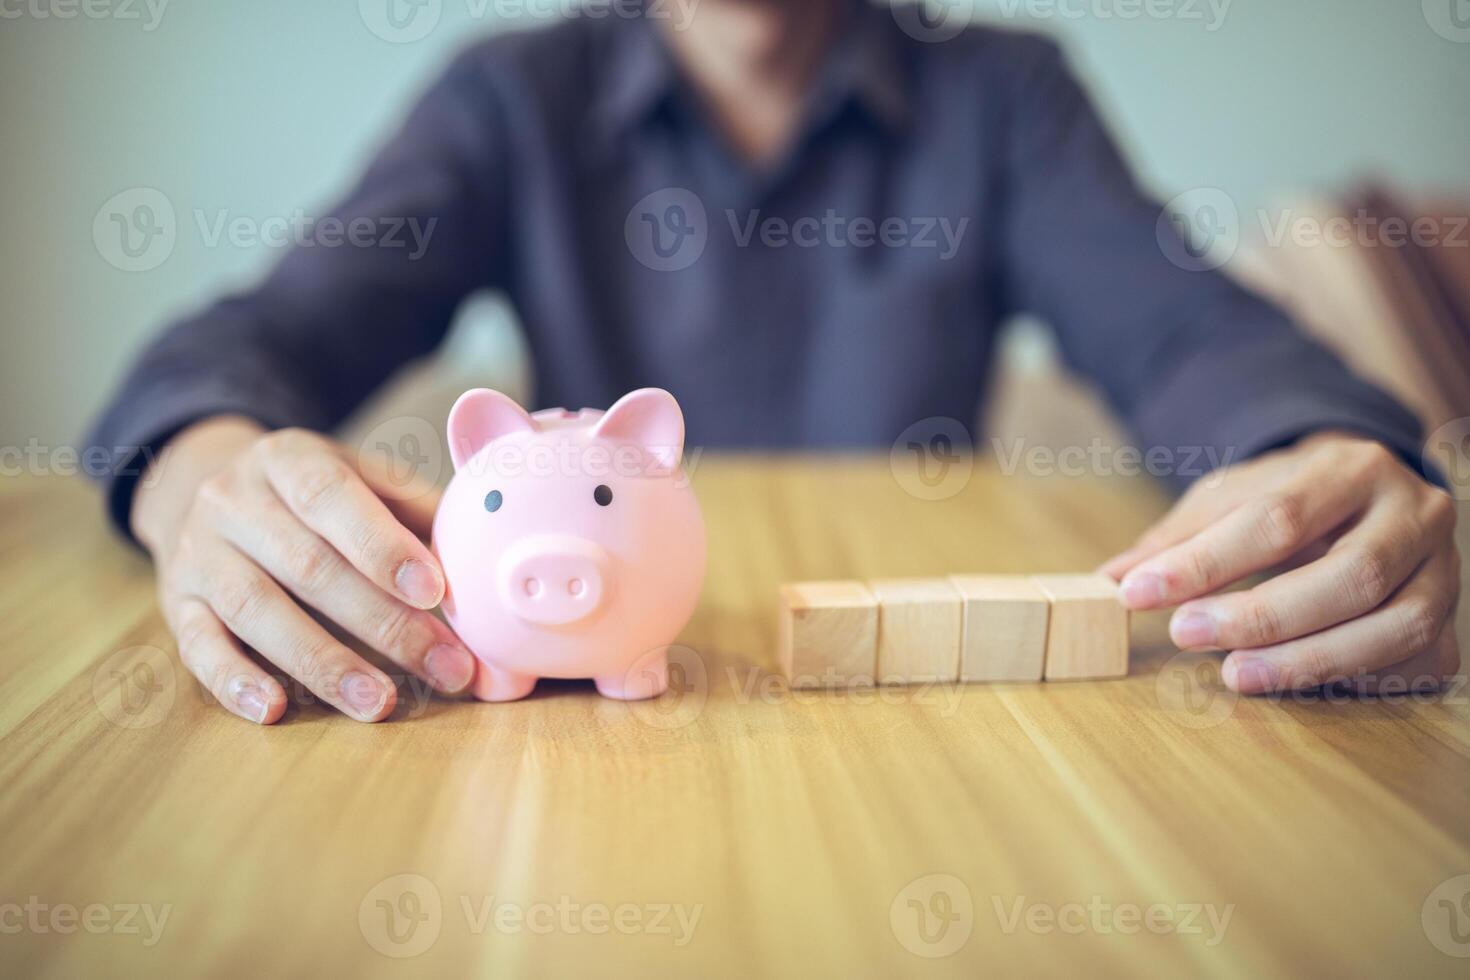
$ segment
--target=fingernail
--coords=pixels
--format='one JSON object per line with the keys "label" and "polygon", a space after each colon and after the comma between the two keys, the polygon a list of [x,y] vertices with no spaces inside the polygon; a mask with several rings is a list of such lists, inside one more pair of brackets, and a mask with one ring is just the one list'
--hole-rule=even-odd
{"label": "fingernail", "polygon": [[1268,660],[1254,656],[1238,654],[1227,658],[1223,667],[1225,683],[1241,694],[1256,694],[1275,690],[1277,683],[1278,671],[1275,665]]}
{"label": "fingernail", "polygon": [[1149,606],[1161,603],[1165,596],[1164,580],[1159,575],[1149,572],[1133,572],[1125,576],[1120,586],[1121,595],[1125,603],[1131,607]]}
{"label": "fingernail", "polygon": [[447,693],[455,693],[464,689],[472,681],[474,670],[473,656],[466,650],[447,644],[439,644],[431,648],[425,659],[425,668],[436,687]]}
{"label": "fingernail", "polygon": [[264,724],[266,715],[269,710],[270,700],[257,684],[249,680],[238,685],[233,694],[233,699],[241,711],[243,715],[258,724]]}
{"label": "fingernail", "polygon": [[407,559],[400,565],[395,575],[395,584],[400,592],[411,604],[424,609],[434,608],[440,602],[443,590],[443,584],[438,571],[424,562],[414,559]]}
{"label": "fingernail", "polygon": [[1170,627],[1171,637],[1178,646],[1185,649],[1210,645],[1216,642],[1217,628],[1213,617],[1208,611],[1182,609],[1174,615]]}
{"label": "fingernail", "polygon": [[355,671],[346,674],[340,682],[339,689],[342,697],[352,709],[365,716],[374,716],[386,700],[387,693],[381,684],[374,678],[364,673]]}

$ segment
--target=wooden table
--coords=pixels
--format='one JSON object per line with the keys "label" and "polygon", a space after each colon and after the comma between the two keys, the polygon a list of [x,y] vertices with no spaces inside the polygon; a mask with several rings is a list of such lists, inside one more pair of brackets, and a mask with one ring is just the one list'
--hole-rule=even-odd
{"label": "wooden table", "polygon": [[706,458],[694,474],[710,527],[709,581],[668,696],[643,706],[608,702],[580,683],[548,684],[528,701],[500,706],[402,697],[398,719],[370,727],[308,705],[271,730],[250,727],[215,707],[174,661],[145,562],[108,536],[93,491],[64,479],[8,480],[0,491],[4,641],[0,669],[0,973],[6,976],[769,975],[1466,976],[1470,943],[1470,749],[1470,694],[1351,702],[1238,700],[1219,690],[1211,658],[1173,657],[1159,616],[1136,619],[1132,673],[1125,681],[904,689],[859,693],[789,693],[772,677],[775,585],[784,578],[1085,569],[1138,532],[1166,503],[1150,484],[1123,480],[1006,478],[981,467],[958,495],[935,502],[906,494],[883,461],[775,462]]}

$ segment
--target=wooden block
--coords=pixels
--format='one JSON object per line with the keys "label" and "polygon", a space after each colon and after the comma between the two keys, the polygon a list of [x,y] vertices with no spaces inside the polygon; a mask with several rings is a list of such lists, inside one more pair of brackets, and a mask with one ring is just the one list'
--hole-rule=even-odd
{"label": "wooden block", "polygon": [[1049,614],[1049,596],[1033,581],[1025,576],[956,575],[949,578],[963,600],[963,625],[959,677],[961,681],[1040,681],[1043,675]]}
{"label": "wooden block", "polygon": [[1046,681],[1126,676],[1128,670],[1129,646],[1129,613],[1118,600],[1118,585],[1103,574],[1038,576],[1034,579],[1051,601],[1044,675]]}
{"label": "wooden block", "polygon": [[879,684],[898,684],[956,680],[958,676],[962,625],[962,603],[959,593],[949,581],[942,579],[889,579],[872,581],[870,586],[879,603],[878,680]]}
{"label": "wooden block", "polygon": [[780,612],[778,657],[781,670],[792,687],[845,687],[873,684],[877,660],[878,602],[864,583],[853,581],[815,581],[783,584],[780,588]]}

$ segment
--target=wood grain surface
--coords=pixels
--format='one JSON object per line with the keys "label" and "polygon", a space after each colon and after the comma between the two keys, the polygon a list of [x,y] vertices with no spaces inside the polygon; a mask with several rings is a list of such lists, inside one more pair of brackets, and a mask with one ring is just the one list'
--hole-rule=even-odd
{"label": "wood grain surface", "polygon": [[582,682],[547,683],[525,702],[497,705],[426,698],[407,687],[393,720],[370,727],[308,704],[271,729],[253,728],[216,707],[175,661],[146,562],[109,535],[94,490],[62,478],[0,480],[0,976],[34,976],[1265,976],[1466,976],[1470,963],[1470,761],[1470,707],[1462,685],[1434,698],[1238,700],[1219,689],[1214,657],[1173,655],[1160,616],[1134,617],[1131,673],[1125,680],[789,692],[774,674],[777,583],[786,580],[1085,570],[1128,541],[1167,505],[1147,481],[1006,477],[980,466],[944,500],[908,492],[885,460],[704,459],[693,474],[709,523],[710,569],[701,607],[676,652],[671,692],[645,705],[608,702]]}

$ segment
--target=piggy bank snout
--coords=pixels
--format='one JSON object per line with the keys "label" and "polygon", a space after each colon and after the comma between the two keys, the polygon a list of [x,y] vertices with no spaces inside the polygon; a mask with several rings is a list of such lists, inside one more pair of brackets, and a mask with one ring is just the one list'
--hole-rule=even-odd
{"label": "piggy bank snout", "polygon": [[499,579],[501,598],[509,610],[524,620],[541,625],[567,625],[586,618],[599,608],[603,599],[609,558],[604,549],[592,541],[568,535],[537,535],[520,540],[506,550],[501,559]]}

